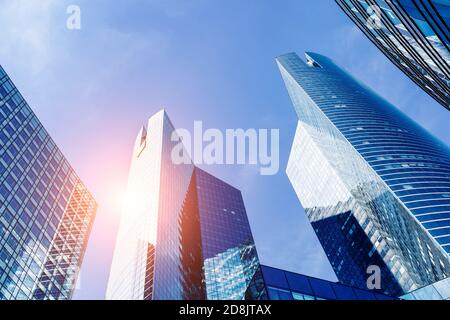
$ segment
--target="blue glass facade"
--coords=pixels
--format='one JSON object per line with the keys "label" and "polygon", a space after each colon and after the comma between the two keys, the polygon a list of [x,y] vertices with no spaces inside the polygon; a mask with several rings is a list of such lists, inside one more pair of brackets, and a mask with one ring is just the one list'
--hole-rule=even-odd
{"label": "blue glass facade", "polygon": [[398,67],[424,90],[450,111],[450,2],[446,0],[393,0],[389,1],[383,0],[335,0],[338,4],[352,20],[377,47]]}
{"label": "blue glass facade", "polygon": [[445,279],[437,282],[425,287],[418,289],[403,296],[401,298],[405,300],[450,300],[450,277]]}
{"label": "blue glass facade", "polygon": [[231,299],[236,300],[243,299],[248,286],[259,265],[258,257],[242,197],[241,192],[233,187],[199,169],[195,169],[198,193],[198,211],[200,218],[200,224],[202,251],[204,262],[203,272],[205,277],[207,300],[218,300]]}
{"label": "blue glass facade", "polygon": [[276,58],[299,120],[287,170],[291,182],[323,246],[340,281],[351,286],[366,288],[367,269],[371,264],[381,267],[383,286],[381,291],[391,295],[397,295],[428,285],[449,275],[450,229],[450,151],[448,147],[383,99],[342,70],[326,57],[308,52],[306,62],[293,53]]}
{"label": "blue glass facade", "polygon": [[162,300],[216,300],[243,299],[247,288],[259,265],[259,262],[241,193],[235,188],[190,164],[174,164],[171,157],[173,149],[180,141],[166,113],[162,110],[151,118],[147,127],[141,130],[136,141],[128,188],[128,205],[124,208],[106,295],[107,299]]}
{"label": "blue glass facade", "polygon": [[290,272],[262,265],[247,292],[247,299],[252,300],[397,300],[395,298],[381,294],[344,285],[295,273]]}
{"label": "blue glass facade", "polygon": [[18,299],[71,299],[96,211],[96,203],[92,197],[2,68],[0,66],[0,298],[9,300]]}

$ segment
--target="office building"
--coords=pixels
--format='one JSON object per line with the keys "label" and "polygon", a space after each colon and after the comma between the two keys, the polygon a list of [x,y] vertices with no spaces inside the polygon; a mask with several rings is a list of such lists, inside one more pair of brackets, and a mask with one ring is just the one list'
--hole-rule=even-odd
{"label": "office building", "polygon": [[401,297],[401,299],[406,300],[450,300],[450,277],[424,287],[415,290]]}
{"label": "office building", "polygon": [[74,290],[96,211],[96,202],[28,105],[4,70],[0,66],[0,300],[31,299],[65,300],[71,298]]}
{"label": "office building", "polygon": [[337,3],[366,36],[401,70],[426,92],[443,106],[450,111],[450,0],[429,0],[425,1],[399,0],[336,0]]}
{"label": "office building", "polygon": [[287,174],[325,251],[340,282],[347,285],[366,289],[374,267],[378,267],[381,275],[381,288],[377,291],[393,296],[398,296],[448,277],[450,272],[450,165],[450,151],[448,146],[434,137],[392,105],[355,79],[325,56],[307,52],[305,62],[295,52],[276,58],[298,118],[298,124],[288,164]]}
{"label": "office building", "polygon": [[247,291],[246,296],[248,300],[342,300],[396,300],[396,298],[377,293],[372,291],[355,288],[338,283],[316,278],[262,265],[255,276]]}
{"label": "office building", "polygon": [[127,190],[127,199],[123,211],[106,294],[106,299],[123,300],[215,300],[243,299],[248,286],[259,265],[258,257],[240,191],[189,163],[177,164],[173,161],[172,154],[180,144],[180,140],[165,111],[160,111],[149,119],[148,123],[140,130],[134,146]]}

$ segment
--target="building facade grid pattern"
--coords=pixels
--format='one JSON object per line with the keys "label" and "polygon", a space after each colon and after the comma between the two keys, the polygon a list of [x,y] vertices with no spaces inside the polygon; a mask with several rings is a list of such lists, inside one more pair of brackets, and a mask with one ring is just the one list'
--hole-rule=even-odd
{"label": "building facade grid pattern", "polygon": [[450,111],[450,2],[442,0],[335,0],[338,4],[351,19],[372,42],[399,68],[431,96]]}
{"label": "building facade grid pattern", "polygon": [[[166,113],[164,109],[150,118],[147,126],[141,130],[136,139],[129,179],[127,203],[122,214],[121,222],[113,260],[106,298],[110,299],[195,300],[218,300],[243,299],[247,288],[259,263],[243,201],[240,191],[189,163],[176,164],[172,160],[172,151],[182,142]],[[149,245],[153,247],[151,259],[147,259]]]}

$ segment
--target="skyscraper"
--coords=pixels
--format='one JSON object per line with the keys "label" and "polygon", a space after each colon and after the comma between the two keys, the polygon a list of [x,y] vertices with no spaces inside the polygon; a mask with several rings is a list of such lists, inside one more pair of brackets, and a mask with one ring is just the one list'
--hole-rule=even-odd
{"label": "skyscraper", "polygon": [[259,266],[259,262],[244,205],[240,191],[190,164],[175,164],[172,160],[172,152],[181,142],[165,111],[160,111],[149,119],[148,124],[140,130],[135,143],[127,190],[127,198],[122,214],[106,295],[107,299],[157,300],[176,299],[210,299],[223,300],[230,299],[243,299],[248,285]]}
{"label": "skyscraper", "polygon": [[397,296],[442,279],[450,274],[450,263],[448,255],[450,251],[450,152],[448,147],[431,135],[389,103],[334,64],[331,60],[319,54],[307,53],[305,63],[295,52],[276,58],[299,120],[287,169],[288,176],[324,249],[339,280],[348,285],[367,289],[368,270],[377,265],[381,271],[382,287],[380,291]]}
{"label": "skyscraper", "polygon": [[409,0],[335,0],[338,4],[367,37],[399,68],[424,90],[446,108],[450,110],[450,2],[446,0],[419,0],[415,1]]}
{"label": "skyscraper", "polygon": [[94,218],[96,210],[96,204],[93,198],[69,164],[3,69],[0,66],[0,299],[70,299],[73,293]]}

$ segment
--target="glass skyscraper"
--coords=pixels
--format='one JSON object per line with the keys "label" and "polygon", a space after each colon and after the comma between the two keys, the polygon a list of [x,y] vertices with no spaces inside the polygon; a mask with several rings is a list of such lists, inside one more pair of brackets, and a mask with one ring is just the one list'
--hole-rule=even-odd
{"label": "glass skyscraper", "polygon": [[165,111],[160,111],[149,119],[148,124],[140,130],[135,143],[127,190],[127,199],[123,210],[106,295],[106,299],[145,300],[214,300],[243,299],[248,286],[259,266],[259,262],[242,197],[240,191],[191,164],[175,164],[172,160],[172,153],[181,142]]}
{"label": "glass skyscraper", "polygon": [[329,58],[313,53],[306,53],[306,63],[295,52],[276,58],[299,120],[287,169],[288,176],[324,249],[339,280],[344,284],[367,289],[368,272],[369,266],[378,266],[381,271],[382,287],[380,291],[393,296],[398,296],[442,279],[450,275],[450,153],[449,147],[431,135],[389,103],[334,64]]}
{"label": "glass skyscraper", "polygon": [[338,4],[352,20],[377,47],[398,67],[424,90],[446,108],[450,110],[450,0],[444,0],[335,0]]}
{"label": "glass skyscraper", "polygon": [[96,204],[93,198],[69,164],[3,69],[0,66],[0,300],[27,299],[70,299],[74,290],[96,210]]}

